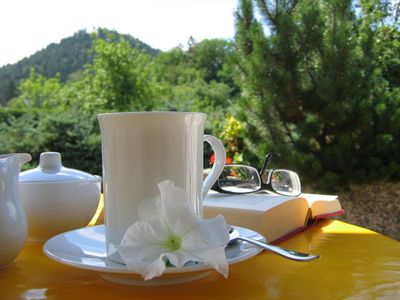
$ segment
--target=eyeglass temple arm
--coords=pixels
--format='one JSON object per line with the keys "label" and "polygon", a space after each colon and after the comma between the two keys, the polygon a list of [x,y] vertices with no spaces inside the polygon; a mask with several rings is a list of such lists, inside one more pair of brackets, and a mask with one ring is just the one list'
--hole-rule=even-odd
{"label": "eyeglass temple arm", "polygon": [[267,169],[268,166],[272,158],[272,153],[268,153],[265,157],[264,161],[260,170],[259,173],[260,177],[262,175],[265,169]]}

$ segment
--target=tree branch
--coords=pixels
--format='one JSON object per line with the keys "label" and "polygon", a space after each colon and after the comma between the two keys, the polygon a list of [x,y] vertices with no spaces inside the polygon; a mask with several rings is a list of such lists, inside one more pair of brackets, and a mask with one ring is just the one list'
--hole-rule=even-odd
{"label": "tree branch", "polygon": [[275,27],[278,25],[278,21],[277,20],[272,14],[267,5],[265,0],[257,0],[257,4],[260,10],[264,15]]}

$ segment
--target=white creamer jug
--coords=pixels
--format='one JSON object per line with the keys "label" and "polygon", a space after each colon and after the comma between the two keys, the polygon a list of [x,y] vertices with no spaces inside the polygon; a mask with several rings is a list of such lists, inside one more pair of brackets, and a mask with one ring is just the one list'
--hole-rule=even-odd
{"label": "white creamer jug", "polygon": [[0,269],[4,268],[11,264],[23,248],[25,242],[27,237],[27,223],[25,214],[19,196],[19,175],[21,167],[23,164],[31,160],[31,156],[29,154],[21,153],[17,153],[11,154],[0,155],[0,246]]}

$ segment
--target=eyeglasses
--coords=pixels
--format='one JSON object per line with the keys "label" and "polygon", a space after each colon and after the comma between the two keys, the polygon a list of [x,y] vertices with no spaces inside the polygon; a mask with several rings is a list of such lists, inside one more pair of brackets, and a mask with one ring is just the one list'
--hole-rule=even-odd
{"label": "eyeglasses", "polygon": [[221,193],[232,194],[241,194],[252,193],[264,190],[271,191],[281,195],[290,196],[297,196],[301,194],[301,183],[298,174],[294,171],[283,169],[267,169],[272,157],[272,153],[267,153],[262,167],[259,173],[255,168],[249,166],[234,164],[225,165],[223,170],[219,178],[215,183],[212,188],[214,190]]}

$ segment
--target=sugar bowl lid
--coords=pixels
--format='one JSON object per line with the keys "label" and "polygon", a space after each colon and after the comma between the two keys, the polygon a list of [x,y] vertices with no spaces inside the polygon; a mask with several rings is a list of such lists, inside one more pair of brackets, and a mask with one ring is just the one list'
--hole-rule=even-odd
{"label": "sugar bowl lid", "polygon": [[39,166],[33,169],[28,170],[20,173],[19,182],[54,182],[77,181],[90,181],[94,180],[98,181],[100,177],[79,170],[63,167],[61,160],[61,154],[58,152],[43,152],[40,156]]}

